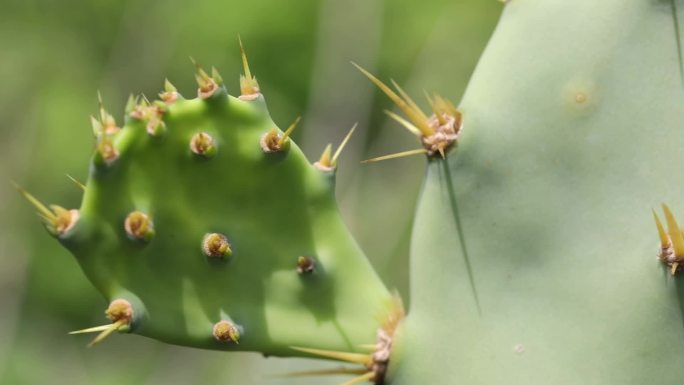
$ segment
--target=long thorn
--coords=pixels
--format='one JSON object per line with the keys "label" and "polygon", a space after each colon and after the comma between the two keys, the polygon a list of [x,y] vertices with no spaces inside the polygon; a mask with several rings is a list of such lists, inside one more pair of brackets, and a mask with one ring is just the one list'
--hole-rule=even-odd
{"label": "long thorn", "polygon": [[243,64],[244,74],[240,76],[240,86],[241,96],[249,98],[246,100],[251,100],[251,98],[256,96],[260,93],[260,89],[256,78],[252,76],[249,66],[245,50],[240,37],[238,36],[242,60]]}
{"label": "long thorn", "polygon": [[443,111],[442,110],[441,112],[439,107],[435,102],[435,101],[429,94],[425,89],[424,93],[430,105],[431,109],[435,116],[438,120],[441,126],[442,125],[443,125],[447,123],[447,122],[443,115]]}
{"label": "long thorn", "polygon": [[452,115],[456,116],[460,116],[461,114],[460,112],[454,104],[450,101],[445,99],[445,102]]}
{"label": "long thorn", "polygon": [[93,135],[97,138],[103,134],[104,132],[104,128],[102,123],[93,116],[91,116],[91,126],[93,131]]}
{"label": "long thorn", "polygon": [[56,215],[50,210],[41,202],[32,195],[25,190],[16,183],[12,182],[14,186],[26,200],[34,206],[38,211],[40,215],[48,219],[50,223],[55,223],[58,219]]}
{"label": "long thorn", "polygon": [[428,153],[426,149],[417,149],[415,150],[410,150],[393,154],[386,155],[378,157],[365,160],[360,163],[366,163],[377,162],[385,160],[394,159],[404,157]]}
{"label": "long thorn", "polygon": [[422,116],[413,110],[412,106],[411,106],[385,84],[373,75],[354,62],[351,63],[367,77],[391,99],[413,122],[420,130],[425,137],[434,134],[434,130],[429,127],[426,120],[422,120]]}
{"label": "long thorn", "polygon": [[660,241],[661,247],[662,248],[666,248],[670,246],[670,240],[666,232],[662,223],[656,213],[655,210],[652,210],[658,233]]}
{"label": "long thorn", "polygon": [[68,174],[66,174],[67,178],[68,178],[79,187],[83,190],[85,191],[86,187],[84,184],[75,179],[75,178]]}
{"label": "long thorn", "polygon": [[671,274],[674,276],[676,274],[679,264],[679,262],[674,262],[671,267]]}
{"label": "long thorn", "polygon": [[282,146],[288,139],[291,134],[297,126],[300,120],[301,120],[301,116],[298,116],[290,125],[280,138],[278,141],[278,147]]}
{"label": "long thorn", "polygon": [[423,136],[422,135],[419,129],[414,125],[410,122],[404,119],[400,116],[391,111],[387,110],[385,110],[385,112],[388,116],[396,121],[403,126],[413,134],[419,137]]}
{"label": "long thorn", "polygon": [[374,380],[375,374],[374,372],[369,372],[361,376],[355,378],[340,385],[354,385],[359,384],[363,382],[369,382]]}
{"label": "long thorn", "polygon": [[[210,78],[210,77],[198,62],[192,57],[190,57],[190,59],[196,71],[196,75],[195,75],[198,82],[198,83],[207,82]],[[143,94],[143,99],[147,100],[145,96]]]}
{"label": "long thorn", "polygon": [[372,359],[370,355],[357,353],[342,352],[326,350],[308,348],[298,347],[290,347],[293,349],[298,351],[332,359],[342,361],[364,365],[369,365],[372,363]]}
{"label": "long thorn", "polygon": [[100,118],[101,123],[104,124],[106,116],[103,100],[102,96],[100,91],[98,89],[97,93],[99,106]]}
{"label": "long thorn", "polygon": [[319,158],[318,162],[321,166],[328,167],[332,167],[331,161],[332,145],[328,144],[325,148],[320,158]]}
{"label": "long thorn", "polygon": [[671,211],[667,205],[663,204],[662,205],[668,227],[668,230],[673,247],[674,251],[676,257],[680,257],[684,256],[684,237],[682,236],[682,232],[677,223]]}
{"label": "long thorn", "polygon": [[100,122],[103,128],[103,133],[107,133],[108,129],[112,124],[115,125],[114,118],[106,111],[100,91],[98,91],[98,97],[100,117]]}
{"label": "long thorn", "polygon": [[397,82],[392,79],[390,80],[393,85],[397,90],[403,99],[412,107],[416,114],[420,116],[423,121],[427,121],[428,117],[424,113],[411,97],[403,90]]}
{"label": "long thorn", "polygon": [[137,105],[138,101],[138,96],[134,96],[133,94],[130,94],[126,104],[125,109],[126,114],[128,114],[132,113],[135,109]]}
{"label": "long thorn", "polygon": [[304,371],[292,372],[277,375],[269,376],[275,378],[281,378],[304,377],[322,376],[335,375],[345,375],[354,374],[358,375],[367,373],[367,369],[355,369],[343,367],[339,367],[341,368]]}
{"label": "long thorn", "polygon": [[177,92],[177,90],[175,86],[166,78],[164,84],[164,91],[167,92]]}
{"label": "long thorn", "polygon": [[88,345],[89,348],[99,343],[105,339],[115,331],[125,324],[126,320],[119,320],[109,325],[109,328],[108,328],[103,331],[89,344]]}
{"label": "long thorn", "polygon": [[359,123],[355,123],[352,127],[339,146],[333,156],[331,162],[332,165],[335,166],[338,159],[341,153],[350,139],[356,128],[358,124]]}
{"label": "long thorn", "polygon": [[82,334],[88,333],[101,332],[107,330],[111,328],[112,324],[105,324],[107,325],[102,325],[98,326],[70,332],[68,333],[69,335]]}
{"label": "long thorn", "polygon": [[223,85],[223,79],[216,67],[213,67],[212,65],[211,77],[217,84],[222,85]]}
{"label": "long thorn", "polygon": [[54,223],[51,219],[38,212],[35,214],[42,220],[46,223],[50,223],[50,224]]}
{"label": "long thorn", "polygon": [[241,56],[243,65],[244,75],[247,79],[251,80],[252,76],[250,71],[248,62],[241,38],[238,34],[239,45],[240,47]]}

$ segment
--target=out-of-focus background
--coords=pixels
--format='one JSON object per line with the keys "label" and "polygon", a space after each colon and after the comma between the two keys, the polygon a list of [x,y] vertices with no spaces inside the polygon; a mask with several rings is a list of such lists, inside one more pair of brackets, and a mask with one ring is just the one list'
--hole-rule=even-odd
{"label": "out-of-focus background", "polygon": [[264,359],[259,354],[210,352],[170,346],[134,335],[116,335],[92,349],[85,348],[90,336],[67,336],[67,331],[103,323],[106,301],[89,285],[72,256],[46,233],[32,209],[9,184],[14,179],[42,200],[70,208],[79,206],[81,192],[65,175],[84,181],[94,143],[88,117],[97,111],[97,90],[101,92],[106,106],[120,122],[128,93],[158,94],[167,76],[184,94],[193,95],[196,87],[189,55],[205,65],[218,67],[231,93],[236,94],[240,70],[238,34],[242,39],[274,120],[283,128],[299,114],[304,118],[293,136],[311,159],[318,157],[327,142],[338,143],[356,121],[360,124],[339,165],[337,193],[346,221],[389,287],[397,288],[407,300],[407,253],[412,215],[425,163],[423,156],[363,165],[361,159],[418,147],[416,139],[382,113],[392,105],[349,62],[354,60],[383,79],[395,78],[424,106],[423,90],[436,91],[457,103],[503,6],[495,0],[307,0],[299,1],[265,0],[236,1],[218,0],[104,0],[96,1],[48,0],[0,0],[0,298],[0,384],[100,385],[175,384],[338,384],[347,378],[282,379],[277,376],[288,371],[336,366],[302,359]]}

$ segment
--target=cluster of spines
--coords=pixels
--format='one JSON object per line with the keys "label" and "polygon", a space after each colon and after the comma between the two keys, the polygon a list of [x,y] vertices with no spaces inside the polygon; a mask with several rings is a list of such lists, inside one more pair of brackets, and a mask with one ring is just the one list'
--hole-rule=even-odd
{"label": "cluster of spines", "polygon": [[391,99],[407,117],[408,120],[390,111],[386,111],[387,115],[399,123],[420,140],[422,148],[402,152],[370,159],[364,162],[372,162],[420,154],[425,154],[429,157],[440,156],[444,159],[448,151],[453,147],[462,131],[463,125],[462,114],[450,101],[436,94],[432,96],[426,94],[433,115],[428,116],[406,92],[392,79],[391,82],[395,88],[396,92],[376,77],[355,63],[352,63]]}
{"label": "cluster of spines", "polygon": [[384,384],[390,360],[390,355],[395,334],[401,322],[405,317],[404,304],[396,293],[387,306],[387,310],[378,320],[380,327],[377,332],[375,344],[358,347],[369,352],[367,353],[360,353],[333,351],[300,347],[293,347],[293,349],[316,356],[362,366],[358,368],[343,368],[292,373],[289,375],[298,376],[329,375],[346,375],[353,374],[357,376],[341,385],[352,385],[370,381],[376,384]]}
{"label": "cluster of spines", "polygon": [[31,194],[16,184],[14,184],[15,188],[19,191],[23,197],[36,208],[38,216],[42,219],[49,233],[57,237],[61,237],[71,229],[73,228],[79,219],[80,215],[78,210],[74,209],[69,210],[57,205],[46,206]]}
{"label": "cluster of spines", "polygon": [[159,94],[159,98],[168,105],[175,103],[178,99],[182,97],[174,85],[167,79],[165,79],[164,86],[164,91]]}
{"label": "cluster of spines", "polygon": [[681,271],[684,264],[684,232],[679,226],[673,214],[668,206],[663,203],[662,208],[667,225],[667,231],[654,210],[653,214],[659,238],[659,250],[658,257],[661,262],[668,267],[673,276]]}
{"label": "cluster of spines", "polygon": [[274,127],[263,135],[260,140],[261,149],[266,153],[274,153],[287,150],[290,140],[290,136],[298,124],[301,118],[299,115],[282,134],[278,134],[278,130]]}
{"label": "cluster of spines", "polygon": [[106,316],[112,323],[104,325],[71,332],[69,334],[99,333],[88,346],[91,347],[100,342],[116,331],[129,331],[133,322],[135,313],[133,307],[130,302],[124,299],[114,299],[105,311]]}
{"label": "cluster of spines", "polygon": [[205,100],[214,97],[227,94],[222,77],[221,76],[216,68],[212,66],[211,76],[203,69],[201,65],[191,58],[196,70],[195,77],[198,85],[197,96],[201,99]]}
{"label": "cluster of spines", "polygon": [[191,140],[189,145],[191,152],[198,156],[209,158],[215,155],[217,150],[215,142],[213,137],[209,133],[205,132],[198,132],[192,136]]}
{"label": "cluster of spines", "polygon": [[332,152],[332,144],[329,143],[325,148],[319,160],[314,163],[315,167],[322,171],[331,172],[335,170],[337,166],[337,162],[341,153],[349,141],[355,130],[358,124],[354,124],[341,143],[336,150],[334,154]]}
{"label": "cluster of spines", "polygon": [[239,39],[240,48],[244,74],[240,75],[240,99],[245,100],[253,100],[259,97],[260,93],[260,88],[256,79],[251,73],[246,55],[241,39]]}
{"label": "cluster of spines", "polygon": [[91,124],[96,141],[96,150],[97,156],[97,163],[109,165],[120,156],[114,145],[113,138],[121,129],[117,124],[114,118],[104,107],[101,95],[98,92],[99,110],[98,117],[91,116]]}

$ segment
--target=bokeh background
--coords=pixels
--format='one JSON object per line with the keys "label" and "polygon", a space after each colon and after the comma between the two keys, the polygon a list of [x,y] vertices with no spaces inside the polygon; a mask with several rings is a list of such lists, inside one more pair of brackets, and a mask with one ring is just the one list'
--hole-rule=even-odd
{"label": "bokeh background", "polygon": [[242,37],[253,71],[258,79],[274,119],[283,128],[299,114],[304,118],[293,136],[311,160],[317,157],[328,142],[338,143],[355,121],[360,124],[339,165],[337,192],[345,219],[389,287],[397,288],[407,301],[407,252],[412,216],[425,163],[422,157],[360,165],[362,159],[417,147],[417,140],[381,112],[393,106],[350,63],[351,59],[386,80],[393,77],[423,104],[423,89],[438,92],[457,103],[502,9],[496,0],[307,0],[295,1],[273,0],[228,1],[224,0],[110,0],[88,1],[54,0],[0,0],[0,289],[0,384],[108,385],[149,384],[340,384],[345,378],[320,378],[284,379],[276,376],[289,371],[337,365],[298,359],[264,359],[259,354],[209,352],[165,345],[139,336],[116,335],[94,349],[85,348],[90,336],[68,336],[65,332],[103,323],[106,302],[88,283],[73,258],[45,232],[31,207],[20,198],[9,182],[14,179],[44,201],[78,208],[82,191],[66,178],[67,173],[84,182],[94,143],[88,117],[97,111],[97,90],[101,92],[107,108],[120,120],[128,93],[158,94],[166,76],[187,96],[196,92],[189,55],[205,65],[218,67],[231,93],[236,94],[240,70],[238,36]]}

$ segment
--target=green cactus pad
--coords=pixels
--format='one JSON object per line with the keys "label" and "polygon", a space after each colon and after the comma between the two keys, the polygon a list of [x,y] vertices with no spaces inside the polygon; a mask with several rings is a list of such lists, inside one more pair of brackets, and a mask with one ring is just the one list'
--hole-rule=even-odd
{"label": "green cactus pad", "polygon": [[[76,256],[86,275],[109,301],[124,300],[131,304],[133,313],[123,329],[170,343],[203,348],[259,351],[269,355],[304,355],[289,346],[310,346],[318,348],[351,351],[374,341],[379,316],[390,296],[341,220],[334,198],[335,170],[325,172],[313,166],[289,137],[284,139],[277,151],[265,151],[261,145],[264,134],[283,136],[269,115],[262,95],[244,100],[227,95],[216,73],[211,77],[199,70],[199,98],[184,100],[168,82],[161,102],[129,102],[127,122],[121,129],[105,130],[106,123],[94,124],[99,142],[77,222],[57,238]],[[301,275],[301,256],[315,260],[315,267]]]}

